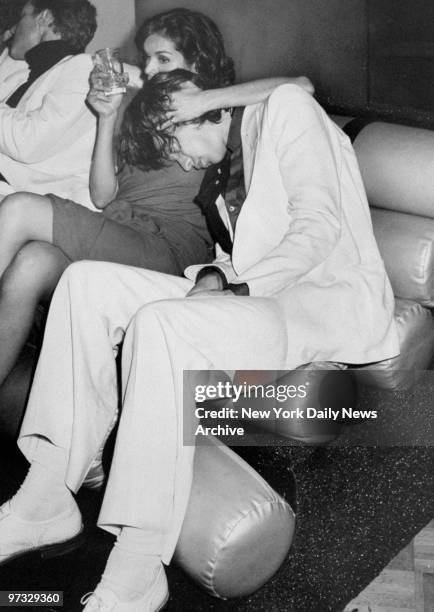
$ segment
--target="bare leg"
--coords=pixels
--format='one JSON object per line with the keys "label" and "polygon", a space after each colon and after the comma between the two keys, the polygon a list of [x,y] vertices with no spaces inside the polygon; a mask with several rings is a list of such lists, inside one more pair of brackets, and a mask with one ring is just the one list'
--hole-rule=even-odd
{"label": "bare leg", "polygon": [[0,281],[0,386],[12,368],[29,334],[33,322],[35,307],[42,301],[48,301],[60,277],[70,262],[60,249],[44,242],[28,242],[17,254],[6,270]]}
{"label": "bare leg", "polygon": [[51,244],[53,240],[53,210],[49,198],[35,194],[23,192],[19,192],[5,197],[0,204],[0,275],[1,277],[19,250],[29,241],[44,241]]}

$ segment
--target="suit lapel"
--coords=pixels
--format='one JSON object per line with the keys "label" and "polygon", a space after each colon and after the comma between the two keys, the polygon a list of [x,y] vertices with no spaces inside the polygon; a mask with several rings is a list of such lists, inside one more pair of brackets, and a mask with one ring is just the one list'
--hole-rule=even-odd
{"label": "suit lapel", "polygon": [[254,157],[257,145],[259,131],[259,127],[262,114],[262,105],[252,105],[246,107],[243,116],[241,128],[241,134],[243,153],[244,178],[246,193],[248,193],[250,186],[252,177],[254,162]]}
{"label": "suit lapel", "polygon": [[274,160],[274,153],[267,144],[266,134],[262,131],[259,139],[259,134],[262,124],[265,104],[246,107],[243,119],[242,132],[244,173],[247,197],[237,221],[232,259],[234,269],[239,274],[263,257],[277,244],[288,223],[286,213],[282,220],[280,203],[286,201],[285,192],[278,187],[281,182],[281,178]]}

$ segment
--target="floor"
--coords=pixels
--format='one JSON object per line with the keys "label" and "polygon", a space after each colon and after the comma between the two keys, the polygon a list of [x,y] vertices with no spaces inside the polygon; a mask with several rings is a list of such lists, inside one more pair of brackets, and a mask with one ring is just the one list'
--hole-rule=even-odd
{"label": "floor", "polygon": [[371,582],[361,593],[347,605],[344,612],[434,612],[434,519],[392,560],[376,579]]}
{"label": "floor", "polygon": [[[434,538],[432,521],[428,532],[424,528],[434,518],[434,469],[433,418],[434,376],[429,376],[409,393],[364,395],[365,400],[374,402],[383,417],[373,428],[370,424],[353,426],[343,433],[335,444],[314,449],[289,445],[242,448],[240,452],[281,495],[289,495],[288,472],[292,467],[298,486],[297,530],[289,555],[276,575],[252,596],[225,601],[209,597],[176,567],[170,567],[168,573],[171,595],[167,612],[342,612],[351,601],[362,612],[432,612],[432,542]],[[74,554],[42,562],[38,557],[14,561],[0,572],[0,589],[56,589],[64,591],[65,601],[63,612],[80,612],[79,598],[97,583],[112,543],[110,537],[94,527],[100,501],[97,495],[84,491],[78,497],[88,525],[87,547]],[[11,450],[0,445],[0,502],[12,495],[25,470]],[[402,601],[395,599],[391,606],[377,594],[387,592],[390,584],[395,584]],[[417,585],[414,609],[396,606],[412,601],[411,584]],[[377,599],[363,599],[373,584]],[[365,445],[366,439],[380,441],[376,446]]]}

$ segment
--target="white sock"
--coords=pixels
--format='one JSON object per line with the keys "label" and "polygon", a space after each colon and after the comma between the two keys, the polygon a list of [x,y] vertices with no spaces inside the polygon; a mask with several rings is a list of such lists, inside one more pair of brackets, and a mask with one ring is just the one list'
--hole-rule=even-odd
{"label": "white sock", "polygon": [[161,565],[161,535],[156,536],[151,532],[124,526],[109,556],[100,584],[112,590],[121,601],[128,602],[139,598],[145,594]]}
{"label": "white sock", "polygon": [[12,512],[23,519],[33,521],[43,521],[57,516],[75,505],[75,501],[70,491],[66,486],[65,481],[66,468],[68,459],[65,450],[55,446],[45,439],[40,439],[34,456],[25,480],[16,494],[10,502]]}

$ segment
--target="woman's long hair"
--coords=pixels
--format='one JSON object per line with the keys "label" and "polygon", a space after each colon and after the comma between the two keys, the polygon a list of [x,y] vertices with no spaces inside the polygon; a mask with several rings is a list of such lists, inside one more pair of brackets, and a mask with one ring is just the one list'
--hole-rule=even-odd
{"label": "woman's long hair", "polygon": [[139,50],[143,55],[144,43],[151,34],[158,34],[172,41],[177,51],[181,53],[188,64],[194,67],[194,71],[206,81],[212,81],[215,87],[223,87],[233,84],[235,77],[233,61],[226,55],[223,38],[216,24],[208,17],[197,11],[179,8],[159,14],[146,20],[137,32],[135,41]]}
{"label": "woman's long hair", "polygon": [[[205,84],[205,88],[216,88],[231,85],[236,78],[232,59],[226,55],[222,35],[214,22],[202,13],[185,9],[174,9],[157,15],[145,21],[139,29],[136,36],[136,45],[143,54],[144,41],[152,34],[158,34],[172,41],[177,49],[184,57],[186,62],[191,65]],[[139,91],[126,110],[124,116],[119,140],[118,153],[120,169],[124,164],[137,166],[143,170],[158,169],[162,167],[161,157],[147,128],[147,123],[143,121],[143,108],[144,96]]]}

